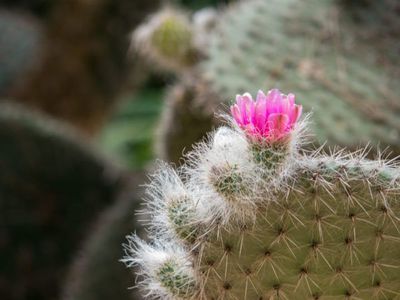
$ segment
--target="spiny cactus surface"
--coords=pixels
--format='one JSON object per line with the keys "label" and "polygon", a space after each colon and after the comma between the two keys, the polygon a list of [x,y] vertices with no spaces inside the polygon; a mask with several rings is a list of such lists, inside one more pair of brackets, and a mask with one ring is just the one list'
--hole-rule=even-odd
{"label": "spiny cactus surface", "polygon": [[82,141],[76,133],[63,124],[12,105],[0,103],[0,139],[2,143],[0,150],[0,298],[10,300],[33,300],[56,299],[59,295],[67,268],[81,240],[87,233],[87,229],[99,212],[104,208],[111,205],[125,187],[125,174],[94,151],[91,146]]}
{"label": "spiny cactus surface", "polygon": [[150,245],[134,235],[129,237],[125,262],[130,266],[140,266],[139,283],[145,296],[151,299],[300,299],[400,299],[400,254],[398,250],[400,241],[400,168],[383,160],[365,160],[363,153],[346,155],[342,151],[332,155],[300,151],[305,121],[296,122],[302,108],[294,103],[294,95],[285,96],[275,90],[266,95],[260,92],[255,103],[248,94],[239,97],[232,111],[235,120],[230,127],[221,127],[190,155],[187,165],[176,171],[163,164],[148,188],[148,213],[150,217]]}

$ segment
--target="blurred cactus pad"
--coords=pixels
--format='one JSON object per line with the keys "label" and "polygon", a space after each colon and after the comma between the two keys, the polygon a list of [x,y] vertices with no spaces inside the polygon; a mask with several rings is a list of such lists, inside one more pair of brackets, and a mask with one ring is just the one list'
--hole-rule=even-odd
{"label": "blurred cactus pad", "polygon": [[67,268],[82,239],[86,235],[89,226],[100,211],[113,203],[128,184],[125,174],[98,154],[73,131],[65,125],[9,104],[0,103],[0,138],[2,142],[0,149],[0,298],[10,300],[31,300],[56,299],[59,295],[61,284],[65,277]]}
{"label": "blurred cactus pad", "polygon": [[229,102],[232,96],[245,90],[255,90],[265,86],[274,86],[286,90],[295,90],[306,111],[313,111],[315,115],[313,128],[319,142],[328,141],[328,145],[340,145],[352,148],[370,143],[383,147],[392,146],[391,150],[400,153],[400,87],[398,83],[400,66],[398,58],[400,47],[400,10],[398,1],[367,1],[370,5],[355,5],[350,8],[339,1],[329,0],[302,1],[298,0],[252,0],[233,5],[221,16],[216,29],[210,39],[208,58],[200,66],[203,77],[225,102]]}

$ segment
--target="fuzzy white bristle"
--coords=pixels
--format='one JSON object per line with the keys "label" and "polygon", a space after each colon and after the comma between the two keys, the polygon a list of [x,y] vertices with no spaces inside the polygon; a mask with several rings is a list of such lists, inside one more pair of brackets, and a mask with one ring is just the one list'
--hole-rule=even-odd
{"label": "fuzzy white bristle", "polygon": [[[143,291],[146,298],[153,299],[161,299],[172,300],[181,299],[179,295],[174,294],[174,291],[169,288],[160,278],[160,273],[166,264],[172,263],[177,268],[173,272],[178,276],[186,276],[188,288],[197,285],[192,263],[188,258],[183,248],[178,246],[169,244],[165,241],[160,241],[153,245],[148,244],[135,235],[127,236],[128,244],[124,244],[125,252],[125,256],[121,261],[128,267],[132,267],[137,268],[138,283],[134,288],[139,288]],[[188,290],[188,297],[182,297],[182,299],[193,297]]]}

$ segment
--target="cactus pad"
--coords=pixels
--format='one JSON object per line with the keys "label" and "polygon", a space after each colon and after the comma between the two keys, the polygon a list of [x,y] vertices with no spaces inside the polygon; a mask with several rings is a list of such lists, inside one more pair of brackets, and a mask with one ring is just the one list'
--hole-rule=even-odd
{"label": "cactus pad", "polygon": [[148,212],[151,216],[150,227],[151,244],[147,244],[135,236],[130,237],[125,262],[141,267],[139,286],[144,289],[144,294],[152,299],[338,299],[398,299],[400,295],[400,258],[398,248],[400,244],[400,167],[381,160],[364,159],[365,153],[347,154],[340,152],[330,155],[317,152],[299,151],[302,138],[302,124],[298,124],[291,138],[275,148],[249,140],[239,128],[222,127],[205,143],[201,144],[189,155],[187,164],[176,172],[164,164],[155,176],[148,190]]}

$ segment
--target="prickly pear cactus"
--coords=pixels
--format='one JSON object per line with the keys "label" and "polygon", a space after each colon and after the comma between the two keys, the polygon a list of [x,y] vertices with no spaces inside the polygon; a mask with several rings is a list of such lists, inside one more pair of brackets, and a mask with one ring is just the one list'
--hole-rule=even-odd
{"label": "prickly pear cactus", "polygon": [[126,178],[122,171],[115,167],[93,151],[91,146],[82,141],[76,133],[61,123],[43,117],[12,105],[0,103],[0,139],[2,143],[0,150],[0,299],[18,300],[27,299],[32,300],[57,299],[61,290],[61,284],[65,277],[67,268],[82,239],[87,233],[87,229],[101,210],[113,203],[126,186]]}
{"label": "prickly pear cactus", "polygon": [[328,146],[336,144],[352,148],[369,143],[383,147],[391,146],[392,151],[400,154],[400,127],[399,123],[400,103],[400,87],[397,82],[399,66],[397,57],[400,44],[398,37],[399,31],[399,7],[394,0],[375,1],[369,6],[358,6],[351,9],[339,4],[337,0],[314,0],[305,2],[300,0],[249,0],[233,5],[219,18],[219,22],[211,37],[206,60],[202,62],[199,68],[212,89],[221,96],[217,101],[228,101],[231,96],[244,90],[254,90],[262,86],[275,86],[282,89],[296,90],[303,101],[305,111],[314,111],[313,128],[320,143],[328,141]]}
{"label": "prickly pear cactus", "polygon": [[148,213],[151,218],[149,235],[152,242],[147,244],[135,235],[130,236],[124,260],[128,266],[140,266],[138,283],[146,297],[153,299],[397,299],[400,295],[399,219],[400,209],[400,168],[382,160],[373,161],[364,158],[362,153],[345,155],[343,151],[332,155],[300,151],[306,121],[297,122],[302,107],[294,104],[294,95],[282,95],[275,90],[266,95],[259,92],[256,103],[248,93],[238,97],[237,104],[231,108],[234,119],[229,127],[220,127],[206,142],[199,145],[196,151],[188,155],[188,164],[176,171],[163,164],[148,188]]}

